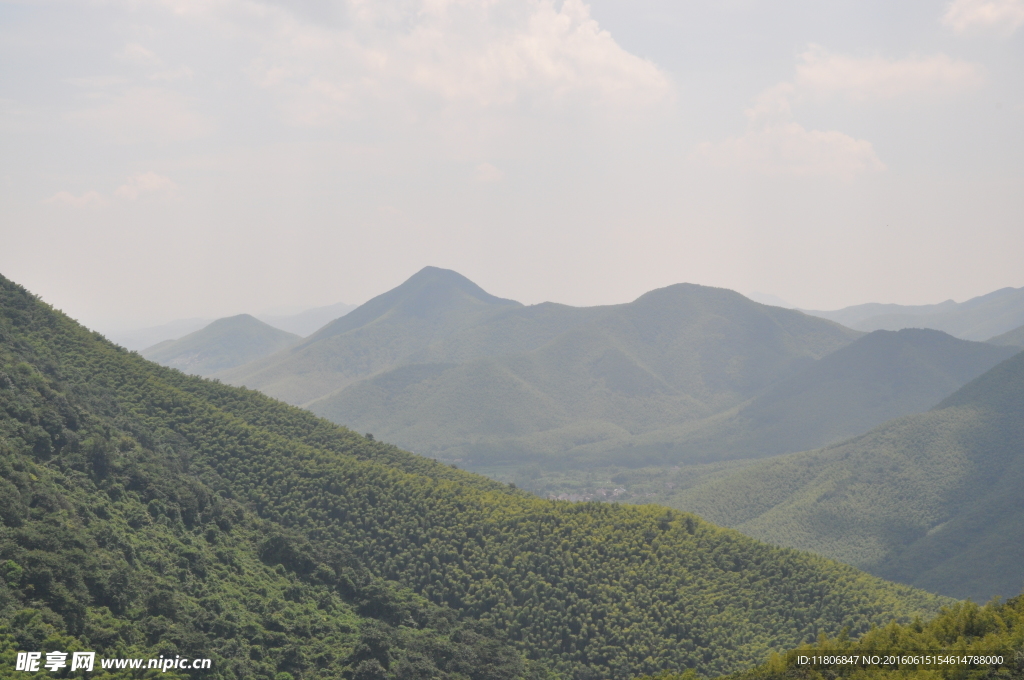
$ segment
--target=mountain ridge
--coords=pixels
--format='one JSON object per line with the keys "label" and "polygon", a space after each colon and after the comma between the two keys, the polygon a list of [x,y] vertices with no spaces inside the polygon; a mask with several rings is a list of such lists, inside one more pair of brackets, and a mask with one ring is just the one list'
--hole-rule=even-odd
{"label": "mountain ridge", "polygon": [[[450,459],[467,458],[462,450],[476,442],[487,449],[495,436],[535,436],[572,439],[635,434],[679,422],[703,418],[743,402],[775,380],[852,341],[859,333],[796,311],[760,305],[732,291],[690,284],[679,284],[648,292],[630,303],[593,308],[574,308],[549,304],[507,310],[430,346],[401,365],[352,382],[304,405],[336,422],[375,432],[412,449]],[[504,337],[509,354],[497,355],[485,344],[472,351],[462,350],[467,334],[474,340]],[[515,339],[529,337],[535,346]]]}
{"label": "mountain ridge", "polygon": [[1006,287],[959,303],[950,300],[934,305],[907,306],[892,304],[869,303],[832,311],[804,310],[809,314],[833,320],[855,329],[868,332],[876,330],[899,330],[903,328],[929,328],[943,331],[962,339],[983,341],[1024,324],[1024,288]]}
{"label": "mountain ridge", "polygon": [[959,388],[1016,352],[1011,347],[994,352],[989,344],[957,339],[940,331],[925,329],[905,329],[898,331],[874,331],[820,359],[806,369],[779,382],[729,416],[710,419],[705,428],[675,433],[650,433],[649,438],[677,441],[671,448],[675,460],[693,462],[762,457],[819,448],[862,433],[896,417],[928,410]]}

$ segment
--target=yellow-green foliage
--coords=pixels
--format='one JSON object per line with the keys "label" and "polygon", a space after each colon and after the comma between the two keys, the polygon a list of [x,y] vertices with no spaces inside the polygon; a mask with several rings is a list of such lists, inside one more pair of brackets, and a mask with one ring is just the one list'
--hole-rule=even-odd
{"label": "yellow-green foliage", "polygon": [[[992,602],[982,607],[968,601],[945,608],[939,616],[925,623],[917,620],[909,624],[894,623],[872,630],[858,639],[843,635],[832,638],[825,637],[782,654],[773,654],[767,662],[754,669],[729,676],[729,680],[782,680],[792,678],[804,678],[808,680],[847,678],[851,680],[931,680],[1018,679],[1024,677],[1024,597],[1018,597],[1005,603]],[[798,665],[798,656],[883,656],[888,654],[906,657],[933,655],[976,656],[1003,656],[1004,662],[1001,666],[973,667],[968,664],[908,664],[900,666],[849,664],[823,668]],[[684,675],[665,674],[657,680],[682,680]]]}

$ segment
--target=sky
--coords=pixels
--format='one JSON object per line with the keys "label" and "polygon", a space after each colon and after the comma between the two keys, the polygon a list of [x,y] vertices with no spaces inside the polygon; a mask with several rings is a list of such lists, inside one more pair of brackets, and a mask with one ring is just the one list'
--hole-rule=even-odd
{"label": "sky", "polygon": [[0,0],[0,272],[91,327],[107,332],[186,318],[300,309],[339,302],[360,303],[397,285],[427,264],[454,269],[496,295],[530,304],[548,300],[578,305],[626,302],[653,288],[685,281],[775,295],[803,308],[832,309],[870,301],[922,304],[971,298],[1024,280],[1024,0],[882,1],[739,0]]}

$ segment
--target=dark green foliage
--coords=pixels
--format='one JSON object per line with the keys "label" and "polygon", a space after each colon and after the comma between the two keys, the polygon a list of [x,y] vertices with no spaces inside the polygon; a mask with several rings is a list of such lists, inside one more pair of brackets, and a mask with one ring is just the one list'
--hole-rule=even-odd
{"label": "dark green foliage", "polygon": [[51,642],[140,656],[184,651],[214,658],[214,673],[226,677],[353,677],[514,678],[554,674],[578,679],[621,678],[665,668],[694,667],[705,673],[740,670],[768,652],[847,627],[859,633],[873,625],[935,611],[942,600],[813,556],[767,546],[665,508],[549,502],[351,432],[257,393],[186,376],[121,350],[56,313],[13,284],[0,278],[0,424],[5,522],[0,535],[5,661],[13,650]]}

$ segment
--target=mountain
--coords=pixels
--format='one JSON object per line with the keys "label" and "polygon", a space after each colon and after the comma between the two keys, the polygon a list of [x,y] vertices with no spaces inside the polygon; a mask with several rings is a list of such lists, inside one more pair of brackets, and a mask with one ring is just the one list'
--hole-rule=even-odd
{"label": "mountain", "polygon": [[866,432],[887,421],[905,415],[926,411],[968,382],[1020,350],[957,339],[942,332],[925,329],[906,329],[899,331],[875,331],[826,356],[801,371],[774,384],[744,406],[695,426],[672,427],[635,437],[617,448],[609,445],[585,447],[576,454],[590,462],[621,463],[700,462],[763,457],[818,448]]}
{"label": "mountain", "polygon": [[[579,309],[550,304],[493,311],[469,328],[454,331],[407,360],[306,404],[315,413],[363,431],[370,431],[423,454],[481,464],[562,455],[576,447],[598,441],[615,441],[682,422],[692,422],[732,408],[856,338],[858,333],[796,311],[761,305],[729,290],[680,283],[648,293],[628,304]],[[338,333],[331,358],[340,358],[341,341],[352,342]]]}
{"label": "mountain", "polygon": [[275,328],[247,314],[243,314],[216,320],[198,331],[176,340],[167,340],[144,350],[140,353],[148,359],[190,374],[208,376],[220,371],[252,361],[290,346],[301,340],[299,336]]}
{"label": "mountain", "polygon": [[308,309],[297,313],[288,315],[280,314],[264,314],[257,317],[262,321],[274,327],[302,337],[307,337],[330,322],[345,315],[356,308],[356,305],[344,303],[336,303],[336,304]]}
{"label": "mountain", "polygon": [[1024,450],[1024,353],[1018,353],[955,392],[932,410],[890,421],[866,434],[824,449],[775,457],[681,491],[672,498],[672,504],[766,541],[812,551],[855,565],[881,576],[955,597],[984,601],[995,595],[1012,596],[1024,589]]}
{"label": "mountain", "polygon": [[111,344],[0,276],[0,655],[6,665],[17,651],[88,649],[107,657],[210,657],[213,669],[179,674],[198,678],[509,679],[521,678],[622,679],[666,669],[694,668],[703,675],[741,670],[779,649],[847,628],[854,636],[891,620],[933,615],[948,600],[890,583],[820,557],[766,545],[684,513],[659,507],[552,502],[374,441],[260,394],[167,369]]}
{"label": "mountain", "polygon": [[1024,325],[992,338],[987,341],[991,344],[997,345],[1019,347],[1024,348]]}
{"label": "mountain", "polygon": [[1024,322],[1024,288],[1004,288],[959,304],[951,300],[936,305],[909,306],[872,303],[831,311],[804,310],[809,314],[832,320],[852,328],[868,332],[876,330],[899,330],[903,328],[929,328],[944,331],[956,337],[969,340],[982,341],[1021,326]]}
{"label": "mountain", "polygon": [[131,350],[140,351],[156,345],[169,339],[176,339],[201,329],[214,320],[207,318],[191,318],[176,320],[168,323],[139,329],[119,331],[105,334],[112,341]]}
{"label": "mountain", "polygon": [[[104,334],[112,341],[131,350],[144,351],[169,340],[175,340],[202,329],[214,320],[207,318],[191,318],[177,320],[161,325],[131,330],[125,330]],[[293,314],[257,315],[259,320],[276,328],[302,337],[306,337],[329,322],[355,309],[355,305],[338,303],[333,305],[309,309]]]}
{"label": "mountain", "polygon": [[357,380],[399,364],[411,362],[416,355],[424,352],[433,344],[449,337],[458,330],[473,325],[502,311],[523,305],[490,295],[470,281],[453,271],[428,266],[396,288],[372,299],[355,310],[325,326],[298,345],[271,356],[221,373],[218,377],[230,383],[249,387],[300,406]]}

